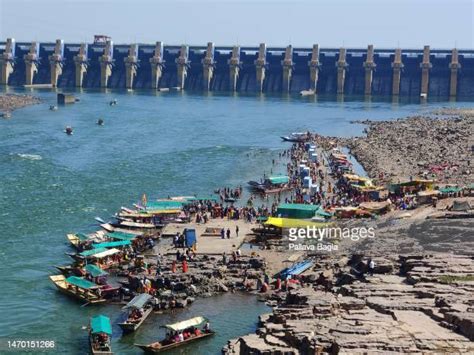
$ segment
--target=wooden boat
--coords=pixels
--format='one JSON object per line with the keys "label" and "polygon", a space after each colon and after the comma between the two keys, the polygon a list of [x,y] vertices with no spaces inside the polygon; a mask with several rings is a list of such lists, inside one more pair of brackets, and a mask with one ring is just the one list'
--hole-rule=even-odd
{"label": "wooden boat", "polygon": [[113,354],[111,346],[111,341],[112,329],[111,324],[109,318],[103,315],[99,315],[92,318],[90,322],[90,331],[89,336],[90,350],[91,354],[98,355],[109,355]]}
{"label": "wooden boat", "polygon": [[[124,333],[127,333],[136,331],[148,317],[151,313],[153,309],[151,302],[152,300],[152,296],[148,294],[144,293],[138,295],[131,300],[123,309],[127,309],[127,317],[126,321],[118,324],[122,329]],[[142,314],[138,319],[132,320],[130,318],[134,312],[139,312]]]}
{"label": "wooden boat", "polygon": [[[143,350],[147,353],[159,353],[182,346],[201,339],[209,337],[216,333],[208,329],[207,331],[200,332],[192,335],[188,338],[184,340],[177,342],[171,342],[169,339],[156,342],[146,345],[134,344]],[[172,332],[179,333],[187,330],[198,329],[195,328],[207,320],[203,317],[196,317],[173,324],[163,326]]]}
{"label": "wooden boat", "polygon": [[160,342],[156,342],[146,345],[134,344],[143,350],[147,353],[159,353],[167,351],[190,343],[213,335],[216,333],[211,331],[207,333],[203,333],[197,336],[194,336],[185,340],[181,342],[168,344],[163,346]]}
{"label": "wooden boat", "polygon": [[49,277],[60,292],[73,297],[81,301],[85,301],[89,304],[93,304],[102,303],[107,300],[100,295],[100,286],[94,283],[79,277],[71,276],[67,278],[63,275],[54,275]]}

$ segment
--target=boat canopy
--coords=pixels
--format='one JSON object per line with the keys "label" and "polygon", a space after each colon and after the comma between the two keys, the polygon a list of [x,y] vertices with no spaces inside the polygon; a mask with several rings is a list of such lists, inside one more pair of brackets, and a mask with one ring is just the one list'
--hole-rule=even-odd
{"label": "boat canopy", "polygon": [[137,236],[138,235],[129,233],[121,232],[110,232],[112,233],[107,233],[107,235],[109,238],[121,240],[132,240],[136,238]]}
{"label": "boat canopy", "polygon": [[100,333],[105,333],[109,335],[113,334],[112,333],[112,330],[111,323],[109,318],[103,315],[97,315],[99,316],[94,316],[91,320],[91,333],[95,334]]}
{"label": "boat canopy", "polygon": [[444,187],[439,189],[439,192],[443,193],[441,194],[452,193],[457,193],[461,191],[463,189],[459,187],[450,186],[448,187]]}
{"label": "boat canopy", "polygon": [[93,247],[97,249],[106,248],[111,248],[116,247],[127,246],[131,244],[132,243],[128,240],[122,240],[120,241],[107,242],[99,243],[94,243]]}
{"label": "boat canopy", "polygon": [[218,199],[214,196],[209,195],[205,196],[204,195],[202,196],[199,195],[195,196],[186,198],[186,201],[190,202],[199,201],[217,201]]}
{"label": "boat canopy", "polygon": [[85,266],[85,270],[94,277],[105,276],[103,275],[108,275],[108,273],[97,266],[93,264],[89,264]]}
{"label": "boat canopy", "polygon": [[75,235],[78,239],[82,241],[86,241],[88,238],[88,236],[82,233],[76,233]]}
{"label": "boat canopy", "polygon": [[193,326],[197,326],[206,321],[206,318],[200,316],[198,317],[192,318],[187,320],[172,324],[166,325],[164,327],[171,330],[176,331],[180,331]]}
{"label": "boat canopy", "polygon": [[115,248],[109,249],[105,249],[104,247],[105,250],[97,254],[94,254],[93,257],[96,258],[104,258],[104,257],[116,254],[120,252],[121,251]]}
{"label": "boat canopy", "polygon": [[79,253],[79,255],[84,257],[95,256],[95,255],[105,251],[107,251],[107,249],[105,248],[96,248],[88,250]]}
{"label": "boat canopy", "polygon": [[142,293],[134,297],[127,305],[122,308],[124,309],[128,309],[132,308],[139,309],[144,307],[152,298],[151,294],[146,293]]}
{"label": "boat canopy", "polygon": [[183,203],[182,201],[168,200],[160,200],[158,201],[149,201],[145,207],[147,211],[152,210],[156,210],[175,209],[181,209]]}
{"label": "boat canopy", "polygon": [[284,175],[280,175],[282,176],[270,176],[268,179],[269,182],[274,185],[279,184],[285,184],[289,182],[289,177]]}
{"label": "boat canopy", "polygon": [[267,221],[263,224],[283,228],[299,228],[312,227],[321,228],[326,227],[330,224],[321,222],[314,222],[310,220],[300,219],[283,218],[275,217],[269,217]]}
{"label": "boat canopy", "polygon": [[277,211],[277,215],[281,217],[286,218],[309,219],[313,217],[319,209],[321,205],[305,204],[299,204],[283,203],[278,206]]}
{"label": "boat canopy", "polygon": [[65,281],[70,284],[78,287],[84,289],[89,289],[96,288],[99,286],[98,285],[94,283],[79,277],[73,276],[67,277]]}

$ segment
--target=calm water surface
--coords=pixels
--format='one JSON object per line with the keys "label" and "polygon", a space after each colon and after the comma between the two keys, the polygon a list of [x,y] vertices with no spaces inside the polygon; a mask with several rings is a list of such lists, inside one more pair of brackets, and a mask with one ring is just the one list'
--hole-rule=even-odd
{"label": "calm water surface", "polygon": [[[81,329],[92,315],[102,312],[110,316],[115,323],[120,310],[114,306],[81,308],[79,304],[56,292],[48,277],[54,270],[53,266],[70,262],[65,236],[67,232],[86,232],[95,230],[94,217],[108,218],[122,206],[136,202],[144,192],[150,197],[161,197],[169,195],[208,194],[218,187],[244,184],[248,180],[257,179],[271,170],[271,162],[286,145],[278,137],[295,131],[310,130],[324,134],[349,136],[360,134],[364,126],[350,124],[351,120],[397,118],[446,106],[467,106],[463,103],[397,103],[378,101],[366,102],[355,99],[342,101],[294,97],[207,95],[179,93],[77,92],[80,102],[50,112],[47,107],[55,102],[56,93],[46,90],[31,92],[43,99],[44,103],[15,111],[11,120],[0,120],[0,284],[2,288],[0,295],[0,339],[54,339],[59,353],[81,354],[87,352],[87,333]],[[119,329],[114,327],[114,350],[120,354],[140,352],[130,344],[155,340],[160,336],[159,325],[201,314],[208,315],[219,329],[219,335],[186,351],[190,354],[217,354],[228,339],[254,331],[258,315],[268,311],[266,306],[245,295],[225,295],[197,301],[189,310],[171,315],[155,315],[135,334],[121,339]],[[68,136],[62,132],[66,125],[74,126],[74,136]],[[108,101],[118,98],[119,105],[110,108]],[[95,124],[98,118],[105,119],[105,126],[100,127]]]}

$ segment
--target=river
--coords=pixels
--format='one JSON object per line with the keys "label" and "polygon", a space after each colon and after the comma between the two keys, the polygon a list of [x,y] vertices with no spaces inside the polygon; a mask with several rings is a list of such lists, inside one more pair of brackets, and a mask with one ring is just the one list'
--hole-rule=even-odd
{"label": "river", "polygon": [[[35,339],[56,340],[58,353],[78,354],[87,353],[87,332],[81,330],[91,315],[103,312],[116,321],[119,307],[83,307],[56,291],[47,277],[55,272],[54,266],[69,262],[65,234],[69,232],[87,232],[95,230],[94,217],[98,216],[107,219],[122,206],[131,205],[145,193],[151,198],[173,195],[208,194],[217,187],[239,185],[268,173],[272,167],[271,161],[288,143],[282,143],[279,137],[295,131],[312,130],[323,134],[348,136],[361,134],[363,126],[350,124],[351,120],[399,118],[412,114],[425,113],[439,107],[466,106],[462,103],[430,102],[424,104],[354,99],[336,100],[332,98],[303,98],[296,96],[266,96],[216,94],[82,91],[75,93],[81,102],[50,111],[48,106],[55,103],[56,94],[49,89],[30,92],[43,99],[43,103],[15,111],[11,120],[0,120],[0,281],[2,289],[0,300],[0,339]],[[268,311],[265,305],[243,295],[225,295],[216,298],[199,300],[185,313],[179,312],[175,315],[156,315],[131,337],[121,339],[119,330],[114,326],[114,350],[120,354],[140,352],[131,343],[158,339],[158,326],[194,314],[209,314],[220,335],[198,345],[192,353],[209,354],[218,353],[228,338],[245,334],[255,329],[258,314]],[[68,137],[63,131],[66,125],[74,126],[74,135]],[[104,119],[105,126],[95,125],[99,117]],[[108,101],[118,99],[118,106],[109,106]]]}

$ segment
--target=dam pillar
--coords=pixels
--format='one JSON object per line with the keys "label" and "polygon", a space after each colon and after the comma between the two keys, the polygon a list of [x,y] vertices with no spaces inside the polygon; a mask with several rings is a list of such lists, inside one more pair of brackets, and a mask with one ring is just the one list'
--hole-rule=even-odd
{"label": "dam pillar", "polygon": [[402,62],[402,53],[400,48],[396,48],[395,53],[394,60],[392,64],[393,73],[392,90],[392,95],[397,97],[400,93],[400,91],[401,73],[404,66]]}
{"label": "dam pillar", "polygon": [[78,54],[73,58],[75,65],[75,86],[78,87],[82,87],[83,83],[84,75],[87,71],[87,48],[88,50],[87,44],[83,43],[82,43],[79,50]]}
{"label": "dam pillar", "polygon": [[153,57],[149,60],[151,65],[152,83],[152,88],[157,89],[159,88],[159,85],[163,70],[164,65],[163,54],[163,43],[159,41],[160,42],[156,42],[155,50],[154,53]]}
{"label": "dam pillar", "polygon": [[234,93],[237,89],[237,82],[238,80],[241,63],[240,62],[240,47],[238,46],[234,46],[232,50],[231,58],[228,61],[229,66],[230,84],[230,90]]}
{"label": "dam pillar", "polygon": [[461,67],[458,56],[458,52],[457,48],[452,50],[452,54],[451,63],[449,64],[450,72],[450,97],[456,97],[457,95],[457,87],[458,75],[458,71]]}
{"label": "dam pillar", "polygon": [[49,57],[51,80],[51,84],[53,88],[57,87],[59,77],[62,73],[63,62],[64,48],[64,43],[62,39],[57,39],[56,42],[54,53],[51,55]]}
{"label": "dam pillar", "polygon": [[175,61],[177,65],[178,86],[180,89],[184,89],[186,77],[187,77],[187,71],[189,67],[189,62],[188,58],[189,54],[189,47],[185,45],[182,45],[181,47],[179,56]]}
{"label": "dam pillar", "polygon": [[285,52],[285,56],[283,62],[282,60],[283,74],[283,84],[282,88],[284,92],[288,93],[290,90],[291,79],[293,67],[293,49],[291,45],[290,45],[286,48]]}
{"label": "dam pillar", "polygon": [[126,88],[129,89],[133,89],[134,78],[136,77],[138,65],[138,45],[136,44],[132,44],[131,46],[130,44],[129,52],[128,56],[124,59],[126,70]]}
{"label": "dam pillar", "polygon": [[320,66],[319,57],[319,45],[315,44],[313,46],[311,60],[308,64],[310,68],[310,90],[316,93],[318,79]]}
{"label": "dam pillar", "polygon": [[376,65],[374,61],[374,50],[373,45],[369,45],[367,51],[367,57],[365,63],[364,61],[365,75],[365,89],[364,91],[365,95],[371,95],[372,89],[373,73],[375,69]]}
{"label": "dam pillar", "polygon": [[343,94],[344,92],[344,88],[346,69],[348,65],[346,61],[346,49],[344,48],[340,48],[338,61],[336,62],[337,72],[337,94]]}
{"label": "dam pillar", "polygon": [[421,64],[420,65],[421,71],[422,69],[421,78],[421,90],[420,95],[424,97],[428,96],[429,86],[429,72],[432,67],[432,65],[430,62],[430,46],[424,46],[423,55],[423,60]]}
{"label": "dam pillar", "polygon": [[211,90],[210,89],[215,65],[214,60],[214,43],[208,41],[207,48],[204,59],[202,60],[203,70],[203,89],[207,91]]}
{"label": "dam pillar", "polygon": [[102,88],[106,88],[108,84],[108,81],[112,73],[113,59],[113,43],[111,40],[107,40],[104,50],[103,54],[99,59],[101,71],[100,78],[101,86]]}
{"label": "dam pillar", "polygon": [[39,56],[39,44],[36,42],[32,42],[28,54],[24,55],[25,67],[25,73],[26,77],[25,84],[28,85],[32,85],[33,83],[35,74],[38,72]]}
{"label": "dam pillar", "polygon": [[256,71],[256,83],[257,91],[261,93],[263,89],[263,86],[265,78],[265,72],[267,63],[266,62],[266,45],[265,43],[261,43],[259,47],[258,57],[255,61]]}
{"label": "dam pillar", "polygon": [[8,81],[10,74],[12,74],[14,69],[15,49],[15,40],[12,38],[8,38],[5,46],[5,50],[0,57],[0,67],[1,71],[0,76],[0,84],[4,85],[8,85]]}

